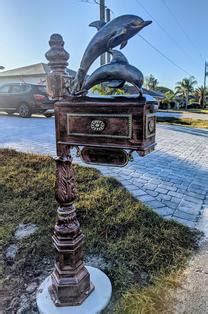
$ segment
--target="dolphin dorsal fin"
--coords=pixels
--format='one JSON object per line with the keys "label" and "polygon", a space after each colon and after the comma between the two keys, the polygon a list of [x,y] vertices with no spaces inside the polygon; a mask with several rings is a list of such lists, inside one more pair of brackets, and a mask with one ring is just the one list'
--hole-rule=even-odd
{"label": "dolphin dorsal fin", "polygon": [[106,23],[103,21],[98,20],[96,21],[95,21],[89,24],[90,27],[94,27],[97,28],[98,32]]}
{"label": "dolphin dorsal fin", "polygon": [[112,54],[112,58],[111,63],[119,63],[128,64],[128,60],[121,51],[115,50],[110,50],[108,51]]}

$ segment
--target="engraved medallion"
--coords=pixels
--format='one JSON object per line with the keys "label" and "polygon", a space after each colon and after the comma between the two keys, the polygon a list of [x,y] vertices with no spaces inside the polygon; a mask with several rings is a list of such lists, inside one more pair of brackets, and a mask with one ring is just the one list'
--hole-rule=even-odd
{"label": "engraved medallion", "polygon": [[93,131],[103,131],[105,128],[105,123],[101,120],[95,120],[91,121],[91,122],[90,126]]}
{"label": "engraved medallion", "polygon": [[148,123],[148,128],[150,133],[153,133],[155,128],[155,124],[154,119],[150,119]]}

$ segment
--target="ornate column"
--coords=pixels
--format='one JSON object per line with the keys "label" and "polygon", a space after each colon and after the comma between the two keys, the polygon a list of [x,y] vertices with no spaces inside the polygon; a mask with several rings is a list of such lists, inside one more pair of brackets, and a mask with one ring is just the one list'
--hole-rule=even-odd
{"label": "ornate column", "polygon": [[[57,212],[58,216],[54,231],[53,239],[53,243],[57,252],[57,256],[54,270],[51,276],[52,284],[49,288],[50,295],[56,306],[80,305],[87,296],[91,293],[94,287],[90,281],[90,277],[89,273],[85,267],[83,261],[83,253],[82,249],[84,237],[77,219],[75,207],[73,203],[76,197],[76,192],[74,172],[72,165],[72,158],[70,154],[70,146],[57,143],[57,157],[55,158],[56,164],[56,182],[55,193],[56,199],[59,204]],[[53,34],[49,42],[51,49],[46,53],[46,57],[49,61],[49,65],[53,71],[48,78],[47,84],[52,97],[59,99],[64,98],[66,92],[64,82],[65,72],[69,55],[63,48],[64,44],[62,37],[57,34]]]}

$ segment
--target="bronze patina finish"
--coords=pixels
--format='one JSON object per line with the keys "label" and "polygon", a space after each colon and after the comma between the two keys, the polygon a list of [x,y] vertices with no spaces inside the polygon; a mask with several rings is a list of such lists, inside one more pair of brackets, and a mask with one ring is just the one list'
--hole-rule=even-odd
{"label": "bronze patina finish", "polygon": [[[110,52],[112,55],[112,61],[108,64],[102,66],[95,70],[89,77],[83,87],[83,90],[88,90],[97,84],[108,81],[110,77],[113,82],[117,81],[119,85],[118,86],[120,89],[125,82],[128,82],[137,87],[139,92],[141,93],[141,89],[144,80],[143,75],[141,71],[135,67],[129,64],[128,61],[124,55],[119,51],[115,50],[111,50]],[[108,86],[111,87],[111,83],[109,83]]]}
{"label": "bronze patina finish", "polygon": [[[101,21],[97,21],[90,24],[90,26],[96,27],[98,31],[93,37],[89,43],[83,55],[80,65],[79,69],[76,76],[73,88],[73,94],[82,91],[85,78],[88,71],[93,62],[102,54],[116,47],[121,44],[121,49],[126,45],[128,40],[135,35],[146,26],[152,22],[150,21],[145,21],[141,18],[137,16],[133,15],[122,15],[112,20],[106,24]],[[109,80],[114,79],[109,77]]]}
{"label": "bronze patina finish", "polygon": [[[76,192],[74,172],[72,166],[72,159],[69,145],[61,145],[57,142],[56,172],[56,183],[55,194],[59,207],[57,211],[58,217],[54,230],[53,243],[57,252],[57,257],[54,270],[52,274],[52,285],[49,289],[50,294],[56,306],[78,305],[82,303],[87,296],[91,293],[94,287],[90,280],[90,276],[83,262],[83,253],[82,249],[84,237],[77,219],[75,207],[73,203],[76,197]],[[62,79],[66,75],[65,70],[69,56],[63,47],[63,38],[56,34],[51,36],[50,43],[51,49],[47,52],[46,56],[49,61],[52,72],[48,79],[48,87],[51,92],[53,97],[61,99],[64,97],[66,91],[64,87]]]}

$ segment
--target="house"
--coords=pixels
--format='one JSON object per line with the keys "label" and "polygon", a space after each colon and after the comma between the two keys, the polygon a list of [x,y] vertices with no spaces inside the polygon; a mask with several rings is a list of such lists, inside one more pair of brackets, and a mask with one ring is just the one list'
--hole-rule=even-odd
{"label": "house", "polygon": [[[146,89],[147,88],[142,88],[143,94],[147,95],[152,97],[158,101],[160,101],[165,98],[164,94],[160,92]],[[138,94],[138,89],[134,86],[127,84],[125,84],[124,88],[123,88],[126,93],[131,95],[132,94]]]}
{"label": "house", "polygon": [[[9,83],[24,83],[41,84],[45,84],[47,74],[51,71],[48,65],[44,63],[38,63],[31,65],[22,67],[10,70],[0,72],[0,85],[6,84]],[[68,72],[70,76],[75,76],[76,72],[72,70],[68,69]]]}

